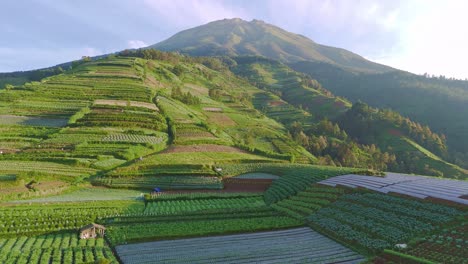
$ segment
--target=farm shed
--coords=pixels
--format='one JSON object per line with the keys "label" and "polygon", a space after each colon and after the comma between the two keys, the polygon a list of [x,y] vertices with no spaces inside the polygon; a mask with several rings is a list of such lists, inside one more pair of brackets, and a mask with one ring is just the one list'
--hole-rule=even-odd
{"label": "farm shed", "polygon": [[80,238],[83,239],[95,238],[99,236],[99,237],[103,237],[106,228],[103,226],[98,224],[92,223],[81,228],[80,231]]}

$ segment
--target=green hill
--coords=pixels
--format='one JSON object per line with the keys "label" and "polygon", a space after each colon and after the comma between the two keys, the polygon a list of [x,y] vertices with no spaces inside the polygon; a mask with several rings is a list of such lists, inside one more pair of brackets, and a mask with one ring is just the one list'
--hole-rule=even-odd
{"label": "green hill", "polygon": [[[69,185],[90,177],[94,183],[122,187],[132,184],[148,188],[163,186],[167,188],[200,188],[204,184],[212,188],[223,188],[214,168],[219,163],[290,162],[310,163],[315,161],[315,157],[290,138],[284,126],[255,109],[250,100],[253,95],[264,92],[237,77],[227,70],[213,70],[194,59],[164,53],[167,58],[158,60],[133,57],[112,57],[97,60],[76,62],[71,70],[46,78],[39,82],[30,82],[0,92],[0,152],[0,174],[13,181],[0,181],[1,186],[11,189],[2,198],[11,197],[50,194],[63,191]],[[28,192],[29,188],[37,188],[37,193]],[[114,176],[121,180],[112,182]]]}

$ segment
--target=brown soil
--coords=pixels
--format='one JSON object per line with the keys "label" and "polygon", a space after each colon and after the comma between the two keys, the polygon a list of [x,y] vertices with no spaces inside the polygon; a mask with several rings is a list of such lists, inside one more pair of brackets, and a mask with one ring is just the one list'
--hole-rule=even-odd
{"label": "brown soil", "polygon": [[130,104],[130,106],[137,107],[147,108],[147,109],[159,111],[159,108],[155,105],[151,103],[142,102],[134,101],[130,101],[130,102],[123,100],[107,100],[99,99],[94,101],[94,104],[101,105],[109,105],[122,106],[124,107],[128,105],[129,102]]}
{"label": "brown soil", "polygon": [[221,126],[235,126],[236,124],[236,122],[234,121],[228,116],[224,114],[220,113],[216,113],[210,112],[212,113],[206,113],[208,117],[208,121],[211,123],[213,123],[217,124]]}
{"label": "brown soil", "polygon": [[273,106],[280,106],[285,104],[285,102],[279,101],[273,101],[268,103],[270,104],[268,105]]}
{"label": "brown soil", "polygon": [[222,108],[214,107],[203,107],[203,110],[207,112],[223,112],[223,109]]}
{"label": "brown soil", "polygon": [[21,150],[17,149],[1,149],[0,147],[0,153],[6,154],[19,152]]}
{"label": "brown soil", "polygon": [[400,136],[398,137],[402,136],[402,133],[398,130],[394,129],[390,129],[388,130],[389,134],[396,136]]}
{"label": "brown soil", "polygon": [[459,198],[463,199],[467,199],[468,201],[468,195],[462,195],[464,196],[460,196]]}
{"label": "brown soil", "polygon": [[230,152],[245,153],[249,153],[245,151],[234,147],[218,145],[204,144],[206,145],[186,145],[172,146],[161,152],[162,153],[173,153],[192,152]]}
{"label": "brown soil", "polygon": [[123,72],[107,71],[99,70],[94,73],[91,73],[91,75],[109,75],[126,77],[137,78],[138,76],[134,74],[122,73]]}
{"label": "brown soil", "polygon": [[63,182],[59,181],[51,181],[49,182],[41,182],[35,185],[35,188],[42,191],[54,189],[58,188],[62,188],[66,186],[67,186],[67,184]]}
{"label": "brown soil", "polygon": [[224,185],[224,189],[220,190],[177,190],[165,191],[165,193],[237,193],[241,192],[252,193],[257,193],[261,194],[269,188],[273,180],[269,179],[237,179],[229,178],[224,180],[223,181]]}
{"label": "brown soil", "polygon": [[239,179],[229,178],[224,180],[223,179],[224,187],[224,191],[229,192],[263,192],[267,190],[269,188],[273,181],[272,179]]}
{"label": "brown soil", "polygon": [[214,135],[207,131],[200,131],[192,132],[188,130],[179,131],[177,132],[177,136],[180,138],[216,138]]}
{"label": "brown soil", "polygon": [[338,100],[334,102],[334,106],[337,107],[341,108],[345,106],[344,102],[343,102],[339,100]]}

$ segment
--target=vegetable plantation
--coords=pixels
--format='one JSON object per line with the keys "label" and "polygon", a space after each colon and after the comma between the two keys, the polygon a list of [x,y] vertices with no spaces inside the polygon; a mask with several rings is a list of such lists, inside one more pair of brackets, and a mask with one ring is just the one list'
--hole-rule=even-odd
{"label": "vegetable plantation", "polygon": [[266,205],[264,204],[263,197],[260,196],[256,197],[234,198],[201,199],[183,200],[167,201],[153,202],[147,203],[144,213],[152,215],[165,215],[196,211],[200,211],[212,209],[221,209],[226,208],[230,209],[243,208],[253,208],[258,207]]}
{"label": "vegetable plantation", "polygon": [[55,264],[68,263],[72,264],[85,263],[93,263],[99,260],[107,260],[111,263],[118,263],[118,262],[109,246],[105,242],[103,238],[84,240],[79,240],[77,233],[57,233],[38,236],[27,237],[23,236],[8,239],[0,238],[0,263],[34,264],[49,263]]}
{"label": "vegetable plantation", "polygon": [[303,191],[299,192],[295,195],[271,205],[272,208],[279,211],[298,219],[304,219],[308,216],[312,214],[323,207],[328,205],[338,199],[342,195],[344,194],[344,190],[336,188],[329,188],[321,186],[315,187],[309,187]]}
{"label": "vegetable plantation", "polygon": [[408,242],[412,237],[433,231],[440,225],[451,221],[455,218],[464,216],[463,212],[453,208],[435,204],[399,198],[381,194],[371,193],[366,194],[356,193],[341,196],[338,200],[327,207],[322,208],[308,218],[312,227],[352,244],[356,244],[364,248],[371,250],[382,250],[386,248],[391,248],[396,244]]}
{"label": "vegetable plantation", "polygon": [[[133,263],[231,263],[254,262],[279,263],[356,263],[395,249],[395,244],[408,243],[408,249],[396,253],[447,263],[467,263],[466,212],[462,201],[458,207],[415,198],[427,198],[429,193],[440,200],[449,197],[451,202],[460,202],[468,189],[465,182],[432,180],[418,175],[419,182],[408,182],[416,177],[389,173],[388,177],[361,176],[356,174],[374,175],[370,169],[310,165],[334,163],[306,150],[291,131],[293,121],[314,122],[317,116],[268,91],[302,84],[299,76],[287,76],[279,83],[265,79],[265,86],[261,89],[236,76],[207,58],[192,58],[169,53],[157,53],[160,59],[147,59],[152,54],[142,50],[145,58],[112,55],[105,58],[87,58],[73,62],[69,69],[37,82],[30,82],[0,92],[0,255],[0,263],[92,263],[102,261]],[[105,238],[79,239],[79,229],[92,223],[105,226]],[[413,194],[413,199],[375,191],[384,187],[402,194]],[[330,98],[318,92],[311,100]],[[117,249],[120,259],[112,254]],[[155,241],[146,244],[128,244]],[[311,109],[323,110],[311,105]]]}

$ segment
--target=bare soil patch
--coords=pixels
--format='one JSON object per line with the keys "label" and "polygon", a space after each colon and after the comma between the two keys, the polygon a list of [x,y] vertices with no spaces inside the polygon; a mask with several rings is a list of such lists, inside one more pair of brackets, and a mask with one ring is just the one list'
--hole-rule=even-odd
{"label": "bare soil patch", "polygon": [[223,180],[224,189],[220,190],[177,190],[165,191],[165,193],[243,193],[241,192],[250,193],[257,193],[261,194],[269,188],[273,181],[270,179],[266,180],[264,179],[260,180],[244,179],[236,179],[228,178]]}
{"label": "bare soil patch", "polygon": [[141,102],[135,101],[115,100],[107,100],[99,99],[94,101],[94,104],[101,105],[123,106],[128,106],[130,103],[130,106],[135,107],[139,107],[146,108],[152,110],[159,111],[159,108],[155,105],[151,103]]}
{"label": "bare soil patch", "polygon": [[403,135],[399,130],[393,129],[389,129],[388,132],[389,134],[400,137]]}
{"label": "bare soil patch", "polygon": [[126,77],[137,78],[138,76],[134,74],[130,74],[121,72],[111,71],[98,70],[95,72],[90,74],[97,75],[102,75],[119,76]]}
{"label": "bare soil patch", "polygon": [[172,146],[161,152],[162,153],[175,153],[196,152],[230,152],[245,153],[249,153],[245,151],[234,147],[228,146],[217,145],[209,144],[205,144],[203,145],[188,145]]}
{"label": "bare soil patch", "polygon": [[0,154],[5,154],[16,153],[20,151],[19,149],[12,149],[0,148]]}
{"label": "bare soil patch", "polygon": [[217,113],[211,112],[213,113],[207,113],[208,119],[209,122],[214,123],[221,126],[234,126],[238,124],[228,116],[222,113]]}
{"label": "bare soil patch", "polygon": [[280,106],[285,104],[285,102],[281,101],[273,101],[269,102],[269,105],[272,106]]}
{"label": "bare soil patch", "polygon": [[263,192],[265,191],[269,188],[273,181],[272,179],[239,179],[229,178],[223,180],[224,187],[224,191],[229,192]]}
{"label": "bare soil patch", "polygon": [[187,84],[186,83],[185,88],[195,95],[202,95],[207,96],[209,93],[209,89],[205,87],[200,86],[193,84]]}
{"label": "bare soil patch", "polygon": [[218,107],[203,107],[202,109],[207,112],[223,112],[223,109]]}
{"label": "bare soil patch", "polygon": [[341,108],[345,106],[344,102],[343,102],[339,100],[338,100],[334,102],[334,106],[340,108]]}

